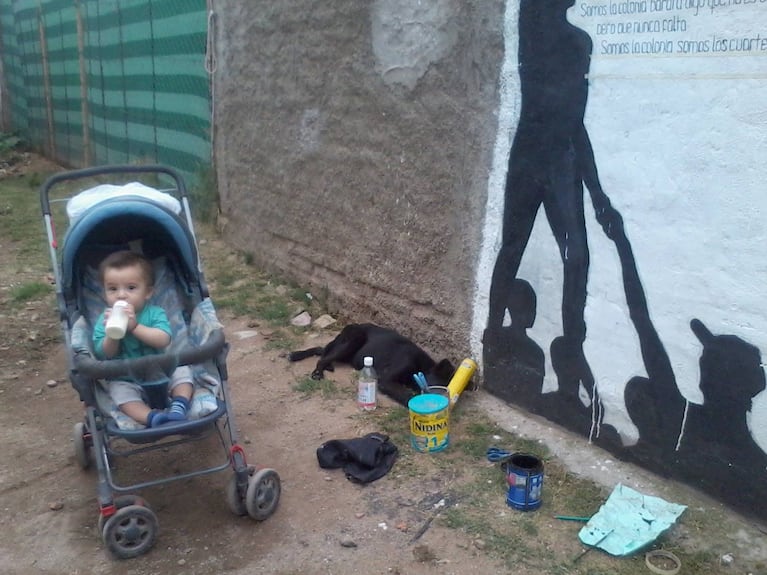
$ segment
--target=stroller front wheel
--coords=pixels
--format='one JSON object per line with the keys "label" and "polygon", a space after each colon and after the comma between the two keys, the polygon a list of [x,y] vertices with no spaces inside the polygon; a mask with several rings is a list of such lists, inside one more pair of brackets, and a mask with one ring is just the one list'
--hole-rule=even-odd
{"label": "stroller front wheel", "polygon": [[[115,498],[113,502],[116,509],[118,510],[133,505],[146,507],[151,509],[147,501],[138,495],[127,494],[125,495],[121,495]],[[103,533],[105,524],[111,516],[107,517],[99,514],[98,523],[98,532]]]}
{"label": "stroller front wheel", "polygon": [[251,518],[259,521],[263,521],[273,514],[278,504],[281,492],[281,483],[279,475],[274,469],[266,468],[257,471],[254,475],[249,478],[249,482],[246,499],[246,505],[247,511]]}
{"label": "stroller front wheel", "polygon": [[153,511],[147,507],[136,505],[130,505],[120,509],[105,522],[102,533],[103,541],[110,552],[118,559],[126,559],[136,557],[149,551],[155,543],[159,527],[157,518]]}

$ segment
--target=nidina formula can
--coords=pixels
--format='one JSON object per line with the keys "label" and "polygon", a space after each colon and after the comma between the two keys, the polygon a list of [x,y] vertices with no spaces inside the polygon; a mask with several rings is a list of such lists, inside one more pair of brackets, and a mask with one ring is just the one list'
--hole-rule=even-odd
{"label": "nidina formula can", "polygon": [[429,453],[441,451],[449,445],[449,413],[450,401],[447,395],[428,393],[412,397],[408,404],[410,414],[411,444],[416,451]]}

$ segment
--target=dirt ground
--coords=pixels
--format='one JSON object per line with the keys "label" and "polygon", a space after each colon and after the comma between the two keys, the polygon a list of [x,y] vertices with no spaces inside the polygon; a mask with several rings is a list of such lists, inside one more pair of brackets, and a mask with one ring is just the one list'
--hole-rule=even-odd
{"label": "dirt ground", "polygon": [[[228,471],[140,491],[159,518],[160,530],[156,545],[146,556],[124,561],[112,559],[104,548],[97,528],[96,473],[81,470],[75,459],[72,437],[75,423],[82,420],[82,408],[66,377],[67,361],[53,310],[42,304],[30,304],[20,312],[11,312],[7,304],[10,287],[35,278],[39,271],[20,269],[14,244],[0,245],[0,270],[15,270],[0,275],[0,401],[3,411],[0,433],[0,574],[78,575],[274,574],[481,574],[511,572],[491,557],[473,537],[433,519],[449,488],[450,472],[426,479],[403,476],[396,465],[388,476],[363,487],[347,481],[340,470],[321,470],[314,451],[326,440],[357,437],[376,429],[373,418],[357,412],[350,369],[339,368],[332,376],[343,393],[327,399],[316,393],[304,398],[292,385],[311,371],[313,360],[290,364],[282,352],[268,347],[269,332],[248,319],[222,316],[231,350],[227,361],[237,427],[250,464],[277,469],[282,481],[282,494],[276,514],[261,523],[231,514],[224,497]],[[511,431],[541,439],[576,472],[611,486],[619,481],[654,494],[668,495],[670,488],[661,479],[619,463],[555,427],[515,412],[479,391],[464,400],[480,407]],[[731,539],[726,542],[736,560],[731,573],[757,575],[748,565],[767,561],[767,544],[761,527],[735,514],[726,514]],[[118,471],[130,478],[161,472],[173,473],[188,461],[214,460],[222,456],[220,444],[187,445],[187,456],[164,453],[120,464]],[[676,491],[669,496],[721,511],[715,503]],[[307,344],[318,345],[330,340],[333,332],[323,332]],[[705,537],[687,531],[692,543],[705,547]],[[512,515],[500,494],[497,513]],[[572,538],[562,543],[579,551],[579,543]],[[524,568],[514,573],[535,573]]]}

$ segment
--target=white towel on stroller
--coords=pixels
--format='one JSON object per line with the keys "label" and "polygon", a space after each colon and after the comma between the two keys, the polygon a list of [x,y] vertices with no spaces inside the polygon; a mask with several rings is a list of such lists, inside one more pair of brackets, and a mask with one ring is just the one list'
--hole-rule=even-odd
{"label": "white towel on stroller", "polygon": [[110,198],[131,195],[148,199],[163,206],[177,214],[181,214],[181,205],[177,198],[168,193],[162,192],[138,182],[132,182],[122,185],[102,184],[83,191],[69,199],[66,205],[66,210],[70,224],[76,220],[90,207]]}

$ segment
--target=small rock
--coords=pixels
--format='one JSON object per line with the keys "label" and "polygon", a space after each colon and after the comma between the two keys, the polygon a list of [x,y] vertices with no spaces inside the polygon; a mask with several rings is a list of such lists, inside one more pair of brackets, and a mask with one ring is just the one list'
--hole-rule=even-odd
{"label": "small rock", "polygon": [[355,512],[355,517],[358,519],[365,517],[366,513],[362,512],[357,512],[356,514]]}
{"label": "small rock", "polygon": [[317,328],[322,329],[326,328],[336,323],[336,319],[331,316],[327,314],[325,314],[315,319],[312,325]]}
{"label": "small rock", "polygon": [[312,321],[311,316],[308,312],[304,311],[292,318],[290,324],[299,327],[305,327],[311,325]]}
{"label": "small rock", "polygon": [[398,523],[397,522],[396,527],[397,529],[403,532],[407,532],[408,530],[408,523],[404,521],[402,521]]}
{"label": "small rock", "polygon": [[341,538],[339,542],[342,547],[349,548],[355,548],[357,547],[357,543],[351,538],[347,536],[345,536]]}
{"label": "small rock", "polygon": [[46,382],[46,384],[49,388],[53,388],[57,386],[58,385],[58,381],[51,379]]}
{"label": "small rock", "polygon": [[63,502],[59,501],[52,501],[54,502],[50,502],[48,506],[50,510],[54,511],[58,511],[62,509],[63,509],[64,505]]}
{"label": "small rock", "polygon": [[724,566],[729,566],[733,564],[734,560],[734,556],[730,553],[726,553],[720,557],[720,564]]}
{"label": "small rock", "polygon": [[481,539],[477,539],[473,541],[475,548],[481,550],[485,549],[486,545],[485,541]]}
{"label": "small rock", "polygon": [[186,560],[182,558],[177,561],[177,564],[180,566],[182,566],[186,564]]}
{"label": "small rock", "polygon": [[258,331],[254,330],[242,330],[244,331],[239,331],[234,334],[239,340],[242,340],[254,337],[258,335]]}
{"label": "small rock", "polygon": [[436,557],[432,550],[426,545],[419,545],[414,547],[412,552],[416,561],[421,562],[425,562],[434,561]]}

